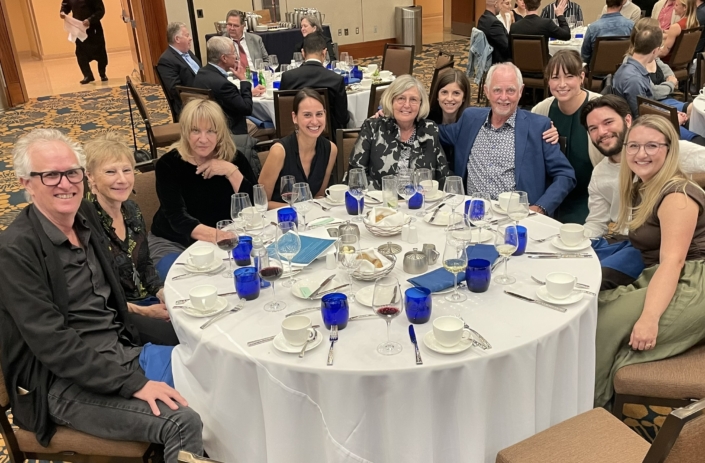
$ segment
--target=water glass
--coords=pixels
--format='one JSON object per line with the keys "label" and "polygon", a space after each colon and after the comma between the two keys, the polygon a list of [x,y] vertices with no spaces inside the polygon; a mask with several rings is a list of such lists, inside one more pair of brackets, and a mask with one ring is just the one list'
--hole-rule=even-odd
{"label": "water glass", "polygon": [[361,216],[363,208],[362,201],[366,192],[368,187],[368,183],[365,171],[361,168],[354,168],[349,170],[348,175],[348,182],[349,192],[358,202],[358,212],[353,220],[355,222],[361,222],[362,220]]}
{"label": "water glass", "polygon": [[421,287],[413,287],[405,290],[405,309],[407,318],[410,323],[421,324],[428,322],[432,312],[432,298],[430,289]]}
{"label": "water glass", "polygon": [[241,213],[252,206],[249,194],[245,193],[235,193],[231,195],[231,217],[234,227],[239,228],[244,230],[247,226],[247,222]]}
{"label": "water glass", "polygon": [[491,277],[491,265],[490,261],[483,259],[470,259],[467,266],[465,276],[466,283],[470,292],[479,293],[485,292],[489,288]]}
{"label": "water glass", "polygon": [[360,210],[364,208],[364,197],[359,200],[352,195],[349,191],[345,191],[345,204],[346,210],[349,215],[357,216]]}
{"label": "water glass", "polygon": [[277,215],[278,223],[287,222],[291,222],[298,223],[298,218],[297,213],[295,209],[291,207],[286,207],[278,210]]}
{"label": "water glass", "polygon": [[268,200],[267,193],[263,184],[256,184],[253,188],[253,199],[255,208],[260,214],[262,218],[264,224],[265,214],[268,208]]}
{"label": "water glass", "polygon": [[397,179],[396,175],[388,175],[383,177],[382,178],[382,192],[383,206],[392,208],[396,210],[398,206]]}
{"label": "water glass", "polygon": [[331,325],[337,325],[339,330],[344,329],[347,325],[349,317],[349,307],[347,295],[340,293],[331,293],[324,296],[321,300],[321,311],[324,324],[327,329],[331,329]]}
{"label": "water glass", "polygon": [[408,207],[410,210],[419,209],[422,207],[424,202],[424,198],[422,194],[417,192],[408,199]]}
{"label": "water glass", "polygon": [[260,278],[257,269],[253,267],[243,267],[234,271],[235,283],[235,288],[240,299],[244,299],[250,301],[258,298],[260,293]]}
{"label": "water glass", "polygon": [[423,197],[423,203],[421,211],[417,212],[417,216],[422,217],[426,215],[425,208],[426,210],[425,203],[426,205],[425,197],[426,193],[428,193],[423,185],[427,184],[426,181],[432,181],[433,179],[432,173],[430,169],[426,168],[422,168],[414,170],[414,184],[416,191],[420,193]]}
{"label": "water glass", "polygon": [[530,213],[528,194],[522,191],[512,191],[510,197],[507,208],[507,215],[514,220],[517,225],[519,221],[525,219]]}
{"label": "water glass", "polygon": [[528,232],[525,226],[518,225],[517,228],[518,241],[517,250],[511,256],[519,256],[524,254],[526,250],[528,236]]}
{"label": "water glass", "polygon": [[241,236],[237,245],[232,252],[236,265],[242,267],[251,265],[252,237],[248,236]]}
{"label": "water glass", "polygon": [[495,277],[494,281],[499,284],[505,285],[515,283],[516,279],[512,276],[507,274],[507,267],[508,257],[516,251],[518,246],[518,240],[517,229],[515,225],[508,225],[503,227],[499,227],[495,234],[495,239],[494,243],[496,249],[501,256],[505,257],[504,264],[504,273]]}
{"label": "water glass", "polygon": [[302,216],[303,222],[303,230],[305,230],[307,226],[305,214],[310,211],[313,206],[311,201],[314,199],[308,183],[304,182],[299,182],[294,185],[294,193],[296,198],[295,200],[294,207],[298,213]]}
{"label": "water glass", "polygon": [[263,69],[263,60],[259,58],[254,60],[254,71],[259,71]]}
{"label": "water glass", "polygon": [[269,55],[268,59],[269,63],[269,66],[272,71],[272,72],[276,72],[276,70],[279,65],[278,59],[277,55]]}

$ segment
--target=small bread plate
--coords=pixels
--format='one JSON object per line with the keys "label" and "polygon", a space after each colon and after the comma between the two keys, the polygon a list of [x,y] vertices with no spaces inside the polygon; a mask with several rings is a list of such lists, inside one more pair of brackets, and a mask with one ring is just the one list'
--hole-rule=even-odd
{"label": "small bread plate", "polygon": [[563,251],[578,251],[586,249],[590,247],[592,242],[589,238],[585,238],[581,243],[575,246],[569,246],[562,242],[559,236],[553,238],[550,242],[553,246]]}
{"label": "small bread plate", "polygon": [[355,292],[355,300],[362,305],[368,307],[372,307],[372,303],[374,288],[374,284],[363,287]]}
{"label": "small bread plate", "polygon": [[206,311],[202,311],[189,306],[184,306],[182,310],[188,315],[198,318],[203,318],[210,317],[216,315],[224,310],[228,307],[228,302],[226,298],[218,296],[218,297],[214,306],[211,310]]}
{"label": "small bread plate", "polygon": [[191,265],[187,263],[184,263],[183,268],[190,273],[212,273],[217,271],[221,269],[224,264],[222,260],[218,260],[214,260],[208,265],[204,267],[196,267]]}

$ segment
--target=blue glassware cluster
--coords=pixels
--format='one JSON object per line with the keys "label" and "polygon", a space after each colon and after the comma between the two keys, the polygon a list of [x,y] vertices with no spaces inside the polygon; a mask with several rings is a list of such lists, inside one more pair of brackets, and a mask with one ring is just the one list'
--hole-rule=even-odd
{"label": "blue glassware cluster", "polygon": [[418,324],[422,324],[428,322],[430,318],[432,310],[432,298],[430,289],[421,287],[413,287],[405,290],[405,307],[407,318],[411,323]]}
{"label": "blue glassware cluster", "polygon": [[250,266],[252,263],[251,257],[252,245],[252,237],[248,236],[240,236],[238,244],[232,251],[234,260],[236,264],[241,267],[246,266]]}
{"label": "blue glassware cluster", "polygon": [[257,299],[260,293],[260,278],[257,269],[254,267],[243,267],[234,271],[235,283],[235,288],[240,298],[249,301]]}
{"label": "blue glassware cluster", "polygon": [[277,215],[278,223],[287,222],[291,222],[298,223],[298,217],[295,209],[291,207],[286,207],[278,210]]}
{"label": "blue glassware cluster", "polygon": [[339,330],[344,329],[347,325],[349,317],[349,306],[347,296],[341,293],[331,293],[324,296],[321,300],[321,311],[324,324],[327,329],[330,329],[332,325],[337,325]]}
{"label": "blue glassware cluster", "polygon": [[[480,220],[484,217],[486,212],[485,209],[485,201],[475,201],[473,204],[472,200],[467,200],[465,203],[465,215],[469,217],[471,221],[472,220]],[[470,209],[472,205],[472,211]]]}
{"label": "blue glassware cluster", "polygon": [[422,207],[423,203],[423,195],[418,192],[409,198],[408,203],[408,208],[411,209],[419,209]]}
{"label": "blue glassware cluster", "polygon": [[[345,191],[345,205],[348,215],[358,215],[358,201],[355,197],[351,195],[349,191]],[[360,210],[364,210],[364,197],[360,199]]]}
{"label": "blue glassware cluster", "polygon": [[466,268],[465,278],[468,289],[472,292],[479,293],[487,291],[489,287],[491,279],[491,265],[490,261],[483,259],[470,259]]}

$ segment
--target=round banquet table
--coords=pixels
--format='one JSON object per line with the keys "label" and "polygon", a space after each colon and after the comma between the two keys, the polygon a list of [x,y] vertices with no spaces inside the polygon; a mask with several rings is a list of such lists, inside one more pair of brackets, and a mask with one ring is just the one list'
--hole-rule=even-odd
{"label": "round banquet table", "polygon": [[[415,353],[407,332],[409,323],[403,314],[391,322],[391,338],[403,345],[402,353],[388,357],[378,354],[375,347],[386,338],[386,323],[378,318],[351,321],[339,334],[333,366],[326,366],[329,331],[324,328],[319,311],[307,313],[325,340],[301,359],[295,354],[281,353],[270,342],[247,348],[246,342],[279,333],[285,314],[300,308],[318,306],[320,302],[297,299],[277,281],[277,298],[288,303],[283,312],[264,312],[263,305],[273,299],[269,287],[237,313],[231,314],[204,330],[198,329],[205,319],[191,317],[173,306],[175,300],[188,298],[190,288],[206,283],[216,285],[220,292],[233,291],[233,281],[214,273],[172,281],[173,277],[186,271],[180,266],[173,266],[166,280],[165,297],[180,343],[173,351],[172,364],[176,387],[203,419],[205,448],[211,457],[226,462],[303,462],[307,463],[362,462],[494,462],[497,451],[593,407],[597,304],[595,296],[587,295],[563,313],[505,295],[503,286],[493,283],[485,294],[468,293],[468,302],[451,304],[440,295],[434,295],[432,321],[415,327],[424,365],[415,365]],[[511,257],[508,270],[518,278],[510,288],[532,298],[538,286],[530,280],[531,274],[540,278],[553,271],[569,271],[596,292],[600,283],[600,265],[593,253],[592,259],[530,259],[526,256]],[[443,355],[427,349],[422,340],[436,316],[459,314],[493,345],[486,351],[473,347],[456,355]],[[411,287],[402,268],[403,254],[428,242],[435,243],[439,252],[443,253],[444,228],[417,221],[419,242],[414,245],[401,241],[399,236],[386,239],[373,236],[361,225],[361,245],[375,247],[391,239],[403,248],[393,272],[404,288]],[[556,233],[559,223],[539,214],[520,221],[528,228],[530,236],[543,237]],[[299,277],[331,275],[322,258],[305,268]],[[316,208],[306,219],[327,215],[348,219],[343,206],[325,213]],[[532,251],[558,251],[548,243],[528,242]],[[350,315],[373,313],[370,308],[351,302]],[[327,238],[325,226],[306,233]],[[374,283],[355,281],[355,290]],[[236,303],[236,296],[228,296],[230,308]],[[341,280],[347,278],[343,269],[336,270]],[[275,211],[268,211],[268,220],[275,218]],[[226,252],[216,249],[216,256],[224,257]]]}
{"label": "round banquet table", "polygon": [[582,47],[583,39],[573,39],[569,41],[558,41],[556,40],[548,42],[549,55],[553,55],[560,50],[574,50],[580,53]]}
{"label": "round banquet table", "polygon": [[693,110],[691,114],[689,125],[689,130],[701,136],[705,136],[705,98],[698,96],[693,100]]}

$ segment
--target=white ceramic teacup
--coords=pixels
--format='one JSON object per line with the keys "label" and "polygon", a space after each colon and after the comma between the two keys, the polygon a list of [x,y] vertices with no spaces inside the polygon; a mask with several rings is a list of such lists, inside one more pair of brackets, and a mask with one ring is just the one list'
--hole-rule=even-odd
{"label": "white ceramic teacup", "polygon": [[471,339],[472,335],[470,331],[464,328],[464,324],[461,319],[453,316],[443,316],[435,319],[433,323],[433,331],[435,339],[441,346],[448,347],[453,347],[459,343],[463,339]]}
{"label": "white ceramic teacup", "polygon": [[585,240],[585,226],[578,224],[570,224],[565,224],[560,227],[559,232],[560,239],[565,245],[570,246],[576,246],[581,243]]}
{"label": "white ceramic teacup", "polygon": [[367,67],[367,72],[372,73],[373,73],[377,70],[378,66],[377,64],[369,64]]}
{"label": "white ceramic teacup", "polygon": [[387,70],[383,70],[379,72],[379,77],[383,79],[387,79],[391,77],[392,76],[392,72]]}
{"label": "white ceramic teacup", "polygon": [[699,94],[701,97],[705,97],[705,88],[701,88],[703,89],[700,89]]}
{"label": "white ceramic teacup", "polygon": [[367,89],[371,88],[372,83],[372,79],[367,78],[363,78],[360,82],[360,86],[365,89]]}
{"label": "white ceramic teacup", "polygon": [[197,286],[191,289],[189,293],[190,300],[193,307],[198,310],[205,311],[211,310],[215,306],[218,297],[217,288],[212,285],[200,285],[202,286]]}
{"label": "white ceramic teacup", "polygon": [[265,94],[266,98],[273,98],[274,89],[271,87],[267,87],[266,90]]}
{"label": "white ceramic teacup", "polygon": [[513,192],[503,192],[498,195],[499,207],[504,211],[508,211],[510,203],[516,204],[519,200],[519,196],[517,195],[512,196]]}
{"label": "white ceramic teacup", "polygon": [[302,346],[308,339],[312,337],[314,333],[311,320],[306,316],[299,315],[297,316],[292,316],[284,319],[281,324],[282,333],[287,343],[294,346]]}
{"label": "white ceramic teacup", "polygon": [[262,215],[257,211],[255,207],[249,207],[244,209],[240,212],[240,216],[244,219],[248,227],[252,228],[256,228],[262,225]]}
{"label": "white ceramic teacup", "polygon": [[334,202],[338,203],[342,203],[345,199],[345,192],[349,189],[347,185],[338,184],[340,185],[333,185],[326,189],[326,195]]}
{"label": "white ceramic teacup", "polygon": [[202,246],[197,247],[193,248],[188,251],[188,264],[194,267],[199,268],[205,268],[213,263],[214,255],[214,251],[212,247]]}
{"label": "white ceramic teacup", "polygon": [[550,296],[551,296],[557,299],[564,299],[570,296],[575,286],[576,281],[576,277],[568,273],[557,272],[548,274],[545,278],[546,288]]}
{"label": "white ceramic teacup", "polygon": [[424,194],[427,195],[435,195],[438,190],[439,186],[439,182],[436,180],[425,180],[419,183],[421,184],[421,185],[424,189]]}

